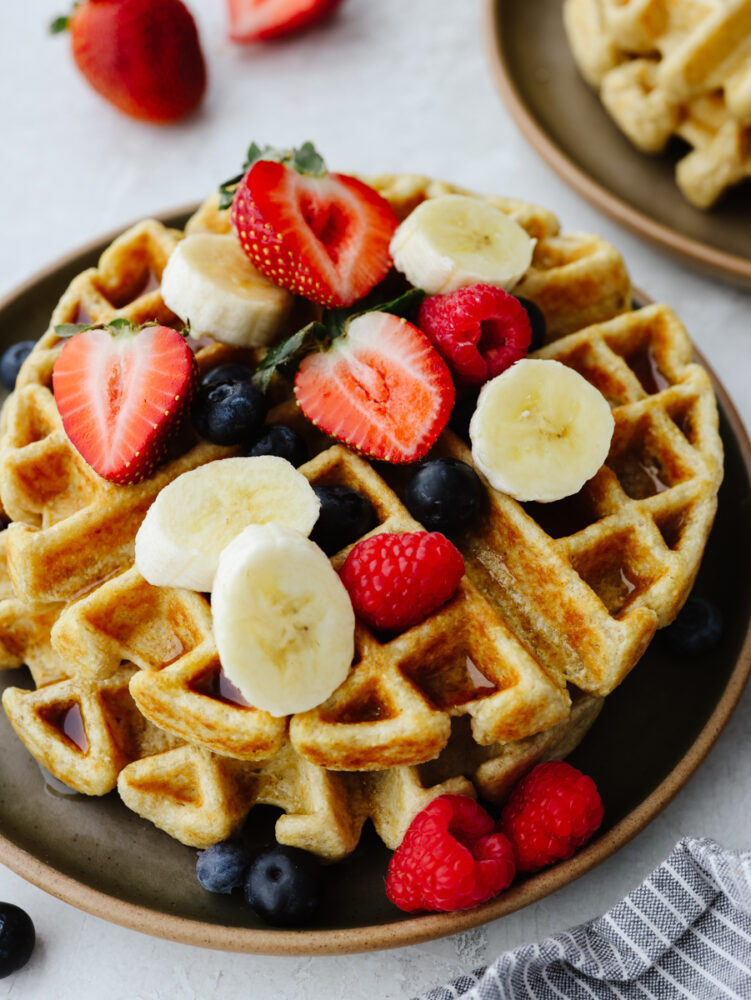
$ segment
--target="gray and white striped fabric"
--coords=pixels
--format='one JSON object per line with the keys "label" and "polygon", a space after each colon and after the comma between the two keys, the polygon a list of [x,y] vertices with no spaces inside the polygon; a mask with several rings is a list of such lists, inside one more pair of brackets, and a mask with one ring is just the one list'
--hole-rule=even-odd
{"label": "gray and white striped fabric", "polygon": [[601,918],[546,939],[542,943],[524,946],[500,956],[492,965],[425,994],[420,1000],[566,1000],[633,1000],[670,1000],[734,998],[751,1000],[751,852],[730,852],[708,839],[681,839],[669,857],[635,890]]}

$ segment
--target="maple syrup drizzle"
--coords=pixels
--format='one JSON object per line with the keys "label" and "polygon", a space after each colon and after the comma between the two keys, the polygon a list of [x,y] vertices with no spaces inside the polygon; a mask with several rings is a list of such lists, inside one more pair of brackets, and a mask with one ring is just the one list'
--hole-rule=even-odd
{"label": "maple syrup drizzle", "polygon": [[652,351],[648,347],[640,349],[625,359],[628,365],[637,377],[647,395],[655,394],[663,390],[670,385],[670,381],[664,375],[660,369]]}
{"label": "maple syrup drizzle", "polygon": [[193,680],[190,686],[193,691],[223,703],[243,708],[248,708],[252,707],[244,698],[239,690],[226,676],[221,667],[214,667],[204,672]]}
{"label": "maple syrup drizzle", "polygon": [[86,733],[80,706],[78,703],[74,703],[63,712],[58,721],[57,726],[67,739],[71,741],[84,755],[89,751],[89,743]]}
{"label": "maple syrup drizzle", "polygon": [[93,323],[93,319],[83,304],[79,303],[75,314],[71,322],[75,324],[80,324],[89,325]]}

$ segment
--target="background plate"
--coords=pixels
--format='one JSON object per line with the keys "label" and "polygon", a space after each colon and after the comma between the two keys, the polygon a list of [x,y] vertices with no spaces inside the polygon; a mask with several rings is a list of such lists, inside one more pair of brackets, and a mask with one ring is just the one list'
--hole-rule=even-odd
{"label": "background plate", "polygon": [[[726,452],[726,477],[720,492],[719,513],[694,590],[717,601],[727,618],[722,643],[707,655],[687,662],[669,652],[657,637],[636,669],[609,698],[598,720],[570,761],[595,778],[606,806],[605,820],[596,840],[568,861],[521,882],[484,906],[466,912],[412,917],[402,914],[386,900],[382,884],[390,854],[368,827],[355,854],[338,867],[317,930],[281,931],[262,925],[241,900],[204,893],[195,879],[195,851],[184,847],[125,808],[115,793],[100,799],[62,794],[46,784],[42,772],[13,732],[3,712],[0,716],[0,861],[51,894],[100,917],[149,934],[211,948],[269,954],[328,954],[401,946],[466,930],[528,905],[577,878],[621,848],[665,806],[703,760],[738,702],[751,667],[751,563],[736,556],[751,549],[751,444],[724,389],[715,383],[721,409],[721,430]],[[0,350],[17,340],[37,337],[45,330],[51,310],[72,276],[93,263],[113,237],[109,237],[46,270],[0,304]],[[252,814],[260,843],[272,835],[275,811],[259,806]],[[31,684],[26,669],[0,672],[0,687]],[[167,224],[182,225],[186,212],[165,217]]]}
{"label": "background plate", "polygon": [[703,212],[690,205],[674,182],[674,165],[683,151],[678,142],[660,157],[640,153],[613,123],[596,94],[579,75],[563,29],[561,0],[486,0],[490,62],[501,93],[520,129],[540,155],[566,181],[593,204],[643,236],[723,278],[751,286],[751,181],[731,190],[712,211]]}

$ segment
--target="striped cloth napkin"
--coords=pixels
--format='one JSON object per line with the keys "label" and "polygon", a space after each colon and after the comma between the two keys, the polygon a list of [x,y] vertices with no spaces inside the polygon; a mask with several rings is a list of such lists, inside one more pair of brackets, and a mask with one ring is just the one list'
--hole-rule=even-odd
{"label": "striped cloth napkin", "polygon": [[751,852],[730,852],[709,839],[682,839],[667,859],[636,889],[602,917],[532,945],[526,945],[500,956],[492,965],[424,994],[419,1000],[591,1000],[638,1000],[717,1000],[727,998],[751,1000]]}

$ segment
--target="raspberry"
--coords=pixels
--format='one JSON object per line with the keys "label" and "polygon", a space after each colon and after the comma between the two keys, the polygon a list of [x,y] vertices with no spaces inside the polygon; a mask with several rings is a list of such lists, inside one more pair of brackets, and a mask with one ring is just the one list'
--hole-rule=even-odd
{"label": "raspberry", "polygon": [[341,578],[348,592],[356,614],[362,621],[376,629],[399,631],[422,622],[454,594],[464,573],[464,563],[461,555],[452,543],[441,533],[418,532],[394,534],[381,533],[362,540],[352,548],[341,571]]}
{"label": "raspberry", "polygon": [[415,817],[391,860],[386,883],[386,891],[390,901],[405,911],[468,909],[488,900],[510,884],[516,874],[512,846],[502,833],[493,832],[493,820],[483,808],[467,796],[445,795],[435,799]]}
{"label": "raspberry", "polygon": [[603,804],[593,780],[565,762],[555,761],[539,765],[516,785],[502,813],[499,826],[513,844],[518,870],[523,871],[534,871],[570,856],[594,834],[603,819]]}
{"label": "raspberry", "polygon": [[468,383],[479,385],[498,375],[528,353],[532,334],[529,317],[519,300],[499,288],[484,283],[461,288],[449,294],[425,298],[419,310],[418,325],[427,335],[454,373]]}

